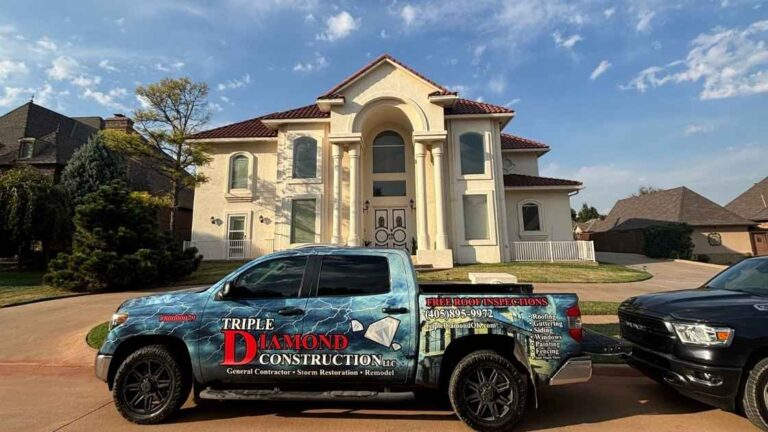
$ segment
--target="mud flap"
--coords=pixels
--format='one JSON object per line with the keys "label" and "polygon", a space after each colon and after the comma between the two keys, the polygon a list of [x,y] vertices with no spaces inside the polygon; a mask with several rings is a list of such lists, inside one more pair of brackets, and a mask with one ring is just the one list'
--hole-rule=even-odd
{"label": "mud flap", "polygon": [[613,356],[622,357],[631,354],[631,345],[621,339],[602,334],[585,328],[583,339],[581,343],[583,353],[594,355]]}

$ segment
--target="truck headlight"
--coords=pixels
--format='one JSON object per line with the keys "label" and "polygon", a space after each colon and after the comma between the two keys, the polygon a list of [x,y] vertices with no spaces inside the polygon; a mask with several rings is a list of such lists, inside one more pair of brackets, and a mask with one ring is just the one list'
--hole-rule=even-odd
{"label": "truck headlight", "polygon": [[128,314],[126,313],[114,313],[110,321],[109,325],[109,329],[111,332],[111,330],[125,322],[128,318]]}
{"label": "truck headlight", "polygon": [[714,327],[702,324],[671,323],[680,341],[684,344],[702,346],[729,346],[734,336],[734,330],[727,327]]}

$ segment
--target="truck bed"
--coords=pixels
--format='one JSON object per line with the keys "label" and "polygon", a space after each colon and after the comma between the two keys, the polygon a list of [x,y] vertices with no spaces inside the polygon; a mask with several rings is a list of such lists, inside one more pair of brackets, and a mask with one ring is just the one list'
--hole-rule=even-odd
{"label": "truck bed", "polygon": [[420,282],[418,291],[422,294],[514,294],[533,294],[533,284],[474,284],[462,282]]}

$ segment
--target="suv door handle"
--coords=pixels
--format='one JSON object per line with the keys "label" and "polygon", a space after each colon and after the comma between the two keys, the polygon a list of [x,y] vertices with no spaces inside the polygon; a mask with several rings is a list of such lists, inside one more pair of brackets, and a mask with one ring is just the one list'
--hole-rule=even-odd
{"label": "suv door handle", "polygon": [[384,307],[382,310],[383,313],[392,314],[403,314],[408,312],[408,308],[404,307]]}
{"label": "suv door handle", "polygon": [[284,316],[290,316],[303,315],[304,311],[301,309],[293,307],[288,307],[277,310],[277,313]]}

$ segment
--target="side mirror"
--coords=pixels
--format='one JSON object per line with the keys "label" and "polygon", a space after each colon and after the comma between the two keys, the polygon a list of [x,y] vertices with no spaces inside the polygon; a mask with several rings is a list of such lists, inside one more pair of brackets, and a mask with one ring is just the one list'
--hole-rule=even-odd
{"label": "side mirror", "polygon": [[229,280],[224,283],[224,284],[220,292],[221,294],[221,298],[228,298],[232,296],[234,283],[230,280]]}

